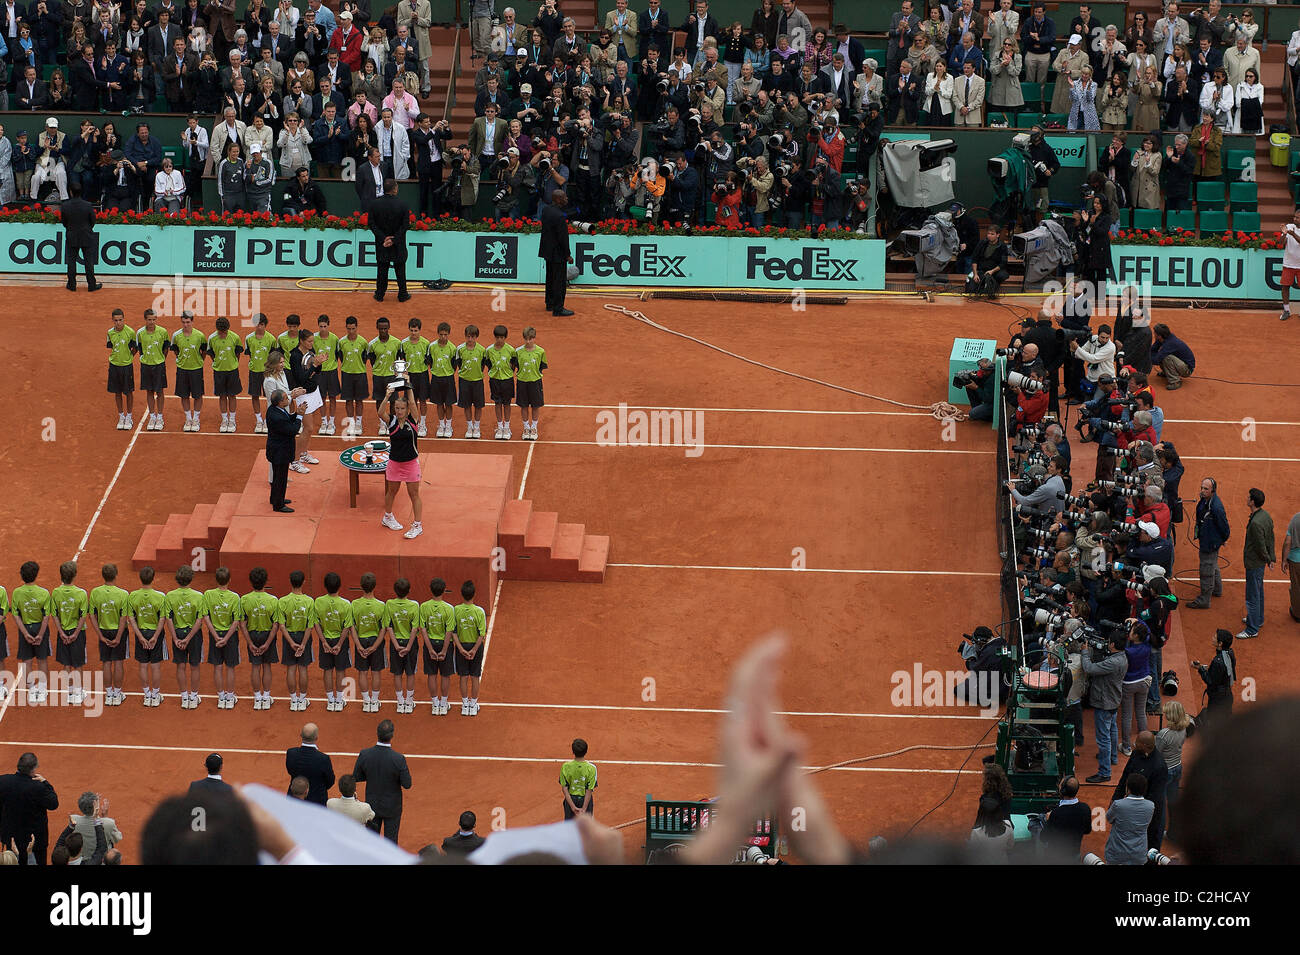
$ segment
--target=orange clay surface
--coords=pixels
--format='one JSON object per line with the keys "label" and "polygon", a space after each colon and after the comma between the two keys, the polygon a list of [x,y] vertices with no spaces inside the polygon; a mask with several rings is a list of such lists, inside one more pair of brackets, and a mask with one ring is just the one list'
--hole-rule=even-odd
{"label": "orange clay surface", "polygon": [[[384,714],[326,713],[319,670],[313,669],[309,712],[290,713],[279,666],[274,709],[218,711],[210,695],[195,712],[180,710],[173,667],[164,664],[162,707],[141,707],[137,668],[127,661],[127,703],[87,719],[81,709],[9,705],[0,716],[0,771],[10,771],[21,751],[35,749],[62,802],[51,826],[86,788],[106,794],[134,862],[142,825],[153,804],[199,777],[208,752],[224,753],[228,780],[286,786],[283,753],[307,719],[320,723],[320,743],[342,775],[385,715],[397,722],[396,744],[409,758],[415,785],[406,797],[402,845],[412,851],[452,833],[464,808],[517,827],[560,819],[558,768],[575,736],[587,738],[600,772],[596,816],[610,825],[643,819],[644,797],[701,798],[715,793],[718,726],[731,664],[756,637],[778,628],[789,635],[779,702],[806,741],[805,765],[813,768],[917,745],[954,747],[994,741],[993,722],[957,708],[894,706],[891,677],[896,671],[961,669],[955,647],[961,632],[999,620],[994,502],[994,434],[985,424],[961,423],[950,441],[928,414],[852,396],[749,366],[600,308],[608,300],[639,308],[658,321],[771,365],[922,406],[946,397],[948,357],[954,337],[1006,339],[1012,310],[991,305],[899,298],[793,312],[788,306],[655,302],[573,295],[574,318],[550,317],[537,294],[512,292],[502,315],[485,292],[418,293],[407,305],[374,303],[368,292],[264,291],[261,305],[278,335],[286,312],[331,314],[336,332],[355,313],[367,337],[385,314],[399,335],[416,315],[428,336],[445,317],[459,342],[464,324],[508,324],[513,344],[533,324],[550,360],[540,442],[523,443],[517,408],[512,443],[492,441],[492,406],[484,413],[484,441],[425,439],[424,449],[511,455],[533,503],[613,539],[605,584],[503,582],[496,604],[478,718],[450,716],[431,718],[422,678],[414,715],[395,715],[391,676],[384,674]],[[79,556],[81,586],[96,587],[101,563],[114,561],[128,590],[137,584],[130,560],[143,527],[243,486],[265,437],[253,434],[248,400],[239,402],[239,434],[220,434],[216,400],[205,400],[201,434],[182,433],[179,402],[168,396],[165,434],[120,432],[105,384],[109,311],[120,305],[134,328],[154,297],[147,289],[106,289],[97,295],[12,285],[3,333],[8,434],[0,455],[0,579],[12,594],[24,559],[41,562],[40,584],[55,586],[60,562]],[[1264,487],[1279,539],[1300,503],[1300,420],[1293,390],[1229,385],[1192,377],[1180,392],[1157,391],[1168,418],[1164,431],[1188,464],[1181,495],[1191,501],[1201,475],[1216,475],[1233,527],[1222,599],[1209,612],[1181,611],[1181,635],[1164,654],[1190,697],[1199,688],[1187,660],[1208,657],[1214,627],[1237,628],[1245,604],[1240,560],[1247,488]],[[818,775],[838,825],[855,841],[901,832],[957,788],[917,831],[964,838],[975,815],[981,748],[957,775],[967,752],[920,750]],[[1298,329],[1267,312],[1157,310],[1197,352],[1199,374],[1263,381],[1292,381]],[[1296,690],[1300,625],[1289,619],[1281,567],[1268,574],[1263,637],[1237,648],[1240,673],[1262,701]],[[620,405],[701,408],[704,450],[697,458],[680,447],[598,446],[597,411]],[[1178,535],[1179,595],[1194,596],[1196,558],[1186,523]],[[315,438],[320,467],[335,467],[342,438]],[[1092,447],[1075,446],[1080,487],[1092,470]],[[636,858],[644,832],[639,822],[623,829],[630,857]],[[1079,775],[1095,771],[1089,716]],[[1089,787],[1083,797],[1104,806],[1110,793]],[[1253,441],[1242,440],[1247,415],[1259,422]],[[159,583],[168,590],[175,567],[159,567]],[[1084,845],[1100,851],[1105,835],[1097,832]],[[239,672],[241,694],[249,693],[246,662]]]}

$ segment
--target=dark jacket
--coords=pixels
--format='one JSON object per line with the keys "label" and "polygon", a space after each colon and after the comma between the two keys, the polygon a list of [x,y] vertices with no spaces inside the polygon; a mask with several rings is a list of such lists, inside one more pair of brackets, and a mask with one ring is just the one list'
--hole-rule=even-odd
{"label": "dark jacket", "polygon": [[35,81],[32,96],[28,97],[28,86],[25,78],[19,78],[14,88],[15,99],[14,110],[39,110],[49,108],[49,96],[47,86],[38,76]]}
{"label": "dark jacket", "polygon": [[218,793],[225,794],[234,794],[234,789],[230,784],[222,780],[207,777],[191,782],[187,792],[188,797],[196,798],[206,794]]}
{"label": "dark jacket", "polygon": [[377,817],[390,818],[401,816],[403,802],[402,790],[411,788],[412,781],[405,757],[389,746],[375,745],[362,750],[358,755],[353,773],[356,782],[366,782],[365,800],[375,812]]}
{"label": "dark jacket", "polygon": [[481,846],[487,840],[476,833],[465,835],[459,832],[444,839],[441,846],[443,852],[449,855],[468,855]]}
{"label": "dark jacket", "polygon": [[317,379],[320,372],[319,368],[307,360],[300,348],[294,346],[288,356],[290,387],[301,388],[307,393],[314,392],[317,388]]}
{"label": "dark jacket", "polygon": [[[1163,97],[1165,104],[1164,124],[1166,129],[1176,129],[1181,121],[1185,121],[1188,126],[1195,126],[1199,118],[1199,96],[1196,84],[1189,78],[1186,91],[1180,94],[1175,81],[1171,79],[1167,83]],[[1190,148],[1186,154],[1190,155]]]}
{"label": "dark jacket", "polygon": [[1274,528],[1271,516],[1262,508],[1252,513],[1248,521],[1243,549],[1243,565],[1246,570],[1259,569],[1276,561]]}
{"label": "dark jacket", "polygon": [[1230,537],[1230,527],[1225,508],[1216,493],[1207,500],[1198,497],[1196,508],[1196,522],[1194,533],[1201,553],[1217,552]]}
{"label": "dark jacket", "polygon": [[1046,168],[1047,172],[1040,171],[1035,167],[1035,176],[1033,188],[1049,188],[1051,179],[1060,170],[1060,162],[1051,146],[1044,139],[1036,143],[1031,143],[1029,150],[1031,164],[1043,163]]}
{"label": "dark jacket", "polygon": [[314,209],[318,212],[323,214],[327,212],[327,202],[323,192],[317,184],[315,180],[309,179],[305,186],[301,184],[296,175],[285,185],[285,206],[291,205],[303,209]]}
{"label": "dark jacket", "polygon": [[[102,865],[104,856],[109,847],[101,825],[94,825],[96,840],[94,846],[83,845],[81,856],[83,860],[83,865]],[[60,834],[56,841],[55,846],[66,846],[67,839],[76,831],[75,825],[68,825]]]}
{"label": "dark jacket", "polygon": [[[20,773],[0,776],[0,844],[7,844],[9,839],[43,832],[48,840],[48,812],[58,808],[57,796],[51,784],[43,779],[39,781]],[[18,851],[26,852],[26,838],[19,839]]]}
{"label": "dark jacket", "polygon": [[265,453],[267,460],[273,464],[287,464],[293,460],[295,452],[294,439],[301,428],[301,419],[290,413],[286,408],[272,407],[268,409],[266,418],[268,433]]}
{"label": "dark jacket", "polygon": [[346,119],[336,113],[334,133],[330,135],[328,122],[323,116],[315,121],[312,132],[313,140],[310,147],[314,158],[318,163],[341,164],[344,155],[350,130]]}
{"label": "dark jacket", "polygon": [[285,764],[286,771],[291,780],[300,775],[308,780],[310,788],[306,800],[325,806],[329,791],[335,781],[335,775],[330,757],[314,746],[299,746],[287,750]]}
{"label": "dark jacket", "polygon": [[1189,372],[1194,371],[1196,362],[1194,354],[1186,343],[1171,333],[1168,337],[1154,345],[1152,356],[1152,365],[1158,365],[1162,363],[1165,357],[1171,356],[1179,358],[1187,365]]}
{"label": "dark jacket", "polygon": [[1155,804],[1155,810],[1148,828],[1148,846],[1156,849],[1160,844],[1160,835],[1164,827],[1164,813],[1166,804],[1165,793],[1168,782],[1168,769],[1165,761],[1158,749],[1153,749],[1149,755],[1144,755],[1136,749],[1129,758],[1118,780],[1112,801],[1124,798],[1127,788],[1127,781],[1131,775],[1140,775],[1146,777],[1148,784],[1148,790],[1145,798]]}
{"label": "dark jacket", "polygon": [[[396,195],[386,195],[374,201],[369,210],[369,223],[376,246],[376,257],[383,255],[397,261],[405,259],[407,252],[405,235],[408,229],[411,212],[408,206]],[[390,236],[395,240],[391,248],[384,250],[383,241]]]}
{"label": "dark jacket", "polygon": [[549,261],[567,262],[571,254],[570,249],[567,217],[562,210],[548,203],[543,208],[540,214],[541,228],[539,247],[539,257]]}
{"label": "dark jacket", "polygon": [[974,250],[972,256],[972,265],[979,270],[981,274],[991,271],[997,275],[998,281],[1004,281],[1007,276],[1006,268],[1008,253],[1007,245],[1000,241],[990,244],[987,238],[980,239]]}
{"label": "dark jacket", "polygon": [[1082,802],[1076,802],[1070,805],[1058,806],[1051,810],[1041,832],[1041,839],[1044,845],[1053,850],[1061,861],[1066,858],[1076,860],[1080,852],[1082,838],[1091,832],[1091,807]]}
{"label": "dark jacket", "polygon": [[92,112],[97,110],[101,93],[107,88],[105,82],[97,76],[95,71],[83,58],[79,56],[70,61],[68,68],[68,85],[73,92],[73,106],[77,111]]}
{"label": "dark jacket", "polygon": [[60,204],[60,219],[66,230],[65,244],[69,248],[93,249],[97,246],[97,238],[94,230],[95,224],[95,209],[89,202],[79,197],[71,197]]}
{"label": "dark jacket", "polygon": [[[360,211],[368,213],[384,196],[375,196],[375,175],[369,162],[363,159],[358,159],[354,186],[358,195]],[[382,179],[382,171],[379,175]]]}
{"label": "dark jacket", "polygon": [[1053,325],[1051,321],[1046,319],[1037,321],[1019,336],[1023,344],[1035,343],[1039,350],[1039,359],[1049,371],[1059,367],[1066,353],[1062,334]]}

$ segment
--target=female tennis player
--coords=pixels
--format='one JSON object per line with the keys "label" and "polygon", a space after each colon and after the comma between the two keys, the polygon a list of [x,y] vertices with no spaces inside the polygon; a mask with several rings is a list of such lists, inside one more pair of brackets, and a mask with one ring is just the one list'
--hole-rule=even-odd
{"label": "female tennis player", "polygon": [[388,436],[390,451],[385,474],[385,513],[382,520],[384,526],[394,530],[402,530],[403,526],[398,522],[391,511],[401,483],[405,483],[411,501],[414,521],[404,535],[405,539],[414,539],[422,534],[422,505],[420,495],[421,472],[417,446],[418,436],[418,422],[409,394],[409,379],[403,371],[402,383],[390,388],[387,398],[388,418]]}

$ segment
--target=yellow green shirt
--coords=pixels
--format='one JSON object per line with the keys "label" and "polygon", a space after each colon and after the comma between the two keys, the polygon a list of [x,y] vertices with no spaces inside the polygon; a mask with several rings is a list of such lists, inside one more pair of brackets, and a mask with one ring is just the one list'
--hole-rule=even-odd
{"label": "yellow green shirt", "polygon": [[131,365],[133,361],[133,353],[132,349],[135,339],[135,332],[131,327],[124,325],[120,331],[113,328],[109,329],[107,335],[107,346],[110,350],[110,364],[117,366],[124,366]]}
{"label": "yellow green shirt", "polygon": [[350,602],[344,598],[333,595],[323,595],[314,601],[316,619],[324,638],[332,641],[338,639],[345,630],[353,626],[353,620]]}
{"label": "yellow green shirt", "polygon": [[476,341],[472,346],[466,342],[457,347],[457,363],[460,379],[467,381],[481,381],[483,377],[483,370],[482,363],[486,349]]}
{"label": "yellow green shirt", "polygon": [[74,585],[59,585],[51,592],[47,607],[47,612],[57,618],[59,625],[65,633],[72,633],[80,628],[82,619],[89,611],[89,600],[85,590]]}
{"label": "yellow green shirt", "polygon": [[239,366],[239,356],[243,350],[242,342],[237,334],[227,331],[224,339],[219,332],[215,332],[208,338],[207,343],[208,352],[213,356],[213,371],[237,371]]}
{"label": "yellow green shirt", "polygon": [[264,373],[266,369],[266,363],[270,353],[276,345],[276,339],[270,334],[264,331],[259,337],[257,332],[250,333],[245,339],[245,348],[249,356],[249,371]]}
{"label": "yellow green shirt", "polygon": [[204,595],[198,591],[188,587],[177,587],[167,593],[166,600],[167,610],[173,621],[174,626],[178,629],[188,629],[193,627],[204,611]]}
{"label": "yellow green shirt", "polygon": [[9,611],[9,599],[6,589],[0,585],[0,623],[3,623],[5,617]]}
{"label": "yellow green shirt", "polygon": [[392,628],[394,639],[404,642],[409,639],[415,626],[420,623],[420,605],[415,601],[408,598],[394,598],[386,601],[382,623],[385,628]]}
{"label": "yellow green shirt", "polygon": [[430,341],[418,336],[414,341],[408,337],[402,341],[403,357],[408,361],[408,371],[415,373],[422,373],[428,370],[429,364]]}
{"label": "yellow green shirt", "polygon": [[339,342],[338,336],[331,332],[322,336],[319,331],[315,333],[313,343],[315,353],[324,354],[325,360],[321,367],[321,371],[334,371],[338,366],[336,350]]}
{"label": "yellow green shirt", "polygon": [[274,595],[266,591],[258,591],[254,590],[241,596],[240,601],[241,610],[248,629],[255,632],[266,632],[271,630],[273,623],[277,621],[278,609],[278,600]]}
{"label": "yellow green shirt", "polygon": [[92,589],[89,596],[91,610],[101,631],[115,631],[119,628],[122,618],[128,614],[129,593],[116,585],[104,584]]}
{"label": "yellow green shirt", "polygon": [[276,347],[286,356],[286,365],[289,352],[298,346],[300,326],[296,328],[287,329],[278,335]]}
{"label": "yellow green shirt", "polygon": [[448,633],[454,632],[456,619],[453,606],[442,599],[431,599],[420,605],[420,620],[430,639],[436,642],[443,641]]}
{"label": "yellow green shirt", "polygon": [[153,332],[149,332],[146,326],[137,330],[135,338],[137,349],[141,356],[141,365],[156,365],[164,363],[169,340],[168,331],[160,325],[156,324]]}
{"label": "yellow green shirt", "polygon": [[16,588],[12,597],[12,606],[14,615],[22,622],[28,624],[38,624],[47,616],[50,594],[48,590],[36,584],[23,584]]}
{"label": "yellow green shirt", "polygon": [[588,792],[595,789],[597,785],[597,771],[595,765],[585,760],[571,760],[563,763],[559,780],[560,784],[566,787],[571,795],[577,797],[585,796]]}
{"label": "yellow green shirt", "polygon": [[208,619],[218,636],[224,636],[237,621],[241,620],[243,616],[240,596],[228,588],[214,588],[203,593],[203,613]]}
{"label": "yellow green shirt", "polygon": [[451,377],[454,373],[454,363],[458,348],[449,341],[444,345],[435,340],[429,343],[429,363],[432,374],[437,377]]}
{"label": "yellow green shirt", "polygon": [[514,377],[514,363],[516,349],[508,344],[498,348],[494,345],[485,350],[485,358],[490,364],[489,377],[494,380],[507,380]]}
{"label": "yellow green shirt", "polygon": [[486,631],[486,615],[482,608],[471,602],[458,604],[454,609],[455,627],[456,634],[462,645],[469,646],[476,644]]}
{"label": "yellow green shirt", "polygon": [[391,335],[386,342],[377,337],[370,341],[367,348],[367,354],[371,363],[372,374],[382,376],[394,376],[394,363],[402,349],[402,341]]}
{"label": "yellow green shirt", "polygon": [[515,350],[515,357],[518,370],[518,380],[529,382],[541,380],[543,370],[547,369],[546,354],[545,349],[539,346],[533,348],[521,347]]}
{"label": "yellow green shirt", "polygon": [[203,368],[204,358],[206,350],[206,340],[202,333],[196,329],[192,329],[188,334],[181,330],[177,330],[171,337],[171,348],[176,354],[176,367],[180,370],[198,370]]}
{"label": "yellow green shirt", "polygon": [[366,356],[369,345],[365,339],[359,336],[354,339],[346,337],[339,339],[335,350],[340,360],[340,370],[345,373],[352,374],[366,374]]}
{"label": "yellow green shirt", "polygon": [[316,624],[316,619],[313,598],[303,593],[291,593],[279,598],[279,620],[289,632],[295,633],[305,632]]}
{"label": "yellow green shirt", "polygon": [[129,614],[135,621],[137,628],[143,631],[156,631],[161,622],[168,614],[166,595],[152,587],[142,588],[131,593],[128,602]]}
{"label": "yellow green shirt", "polygon": [[385,604],[375,598],[363,596],[352,601],[351,606],[351,611],[358,638],[363,639],[377,637],[382,629],[385,610]]}

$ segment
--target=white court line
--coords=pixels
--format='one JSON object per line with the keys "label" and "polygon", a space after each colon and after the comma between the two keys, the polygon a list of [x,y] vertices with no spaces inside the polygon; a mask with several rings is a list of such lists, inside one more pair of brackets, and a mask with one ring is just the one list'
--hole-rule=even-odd
{"label": "white court line", "polygon": [[[706,407],[651,406],[628,404],[624,406],[630,410],[670,411],[693,411],[723,413],[770,414],[868,416],[898,416],[933,417],[929,411],[882,411],[745,408]],[[546,408],[557,409],[600,410],[616,410],[620,406],[616,403],[603,405],[589,404],[547,404]],[[252,401],[251,396],[241,395],[236,398],[241,401]],[[1262,424],[1271,422],[1257,422]]]}
{"label": "white court line", "polygon": [[[248,749],[244,748],[161,746],[138,744],[53,742],[49,741],[0,740],[0,746],[186,753],[209,753],[219,750],[224,754],[270,756],[284,757],[284,750]],[[555,756],[539,757],[517,756],[430,754],[403,752],[404,757],[409,760],[553,764],[558,761]],[[983,769],[903,768],[849,766],[828,768],[824,766],[808,765],[799,767],[805,771],[900,773],[904,774],[979,775]],[[635,760],[622,760],[603,758],[601,765],[666,768],[696,768],[721,769],[723,764],[713,762]],[[356,752],[335,751],[332,755],[342,757],[357,756]]]}
{"label": "white court line", "polygon": [[[24,661],[19,663],[17,677],[14,683],[14,689],[4,700],[0,705],[0,722],[2,722],[4,717],[10,706],[14,702],[19,691],[26,692],[26,662]],[[19,628],[19,639],[21,639],[21,625]]]}
{"label": "white court line", "polygon": [[115,485],[134,446],[146,423],[148,415],[146,411],[142,416],[129,443],[122,456],[112,478],[107,486],[72,559],[76,562],[80,557]]}
{"label": "white court line", "polygon": [[788,566],[754,566],[624,563],[609,562],[607,567],[651,569],[787,573],[798,574],[882,575],[909,576],[999,577],[999,572],[906,570],[864,569],[842,568],[795,568]]}
{"label": "white court line", "polygon": [[518,500],[522,500],[524,496],[528,475],[532,463],[534,450],[536,446],[536,441],[529,442],[529,448],[523,472],[517,497]]}
{"label": "white court line", "polygon": [[486,667],[487,656],[490,648],[490,639],[493,632],[499,599],[504,582],[504,577],[498,580],[490,613],[486,632],[484,636],[483,657],[481,663],[479,680],[481,684]]}
{"label": "white court line", "polygon": [[1172,419],[1166,418],[1164,423],[1171,423],[1230,425],[1241,427],[1248,423],[1256,425],[1285,426],[1300,427],[1300,422],[1290,421],[1256,421],[1246,422],[1242,420],[1200,419]]}
{"label": "white court line", "polygon": [[1300,458],[1238,456],[1234,457],[1222,456],[1194,456],[1180,455],[1180,460],[1197,461],[1259,462],[1278,463],[1300,463]]}

